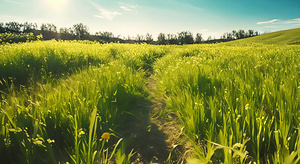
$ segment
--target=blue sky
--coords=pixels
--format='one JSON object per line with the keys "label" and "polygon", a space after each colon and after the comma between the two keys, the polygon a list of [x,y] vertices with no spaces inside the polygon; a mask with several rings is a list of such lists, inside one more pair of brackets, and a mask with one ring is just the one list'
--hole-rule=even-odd
{"label": "blue sky", "polygon": [[87,25],[91,33],[99,31],[109,31],[122,37],[133,36],[140,34],[144,35],[148,32],[155,37],[161,32],[175,34],[182,31],[191,31],[194,35],[201,32],[205,38],[212,36],[218,38],[225,32],[241,29],[250,29],[257,30],[261,32],[269,32],[300,27],[300,0],[202,0],[128,0],[124,1],[120,0],[0,0],[0,22],[6,22],[13,21],[38,23],[39,27],[43,23],[52,23],[58,27],[70,27],[74,24],[79,23],[83,23]]}

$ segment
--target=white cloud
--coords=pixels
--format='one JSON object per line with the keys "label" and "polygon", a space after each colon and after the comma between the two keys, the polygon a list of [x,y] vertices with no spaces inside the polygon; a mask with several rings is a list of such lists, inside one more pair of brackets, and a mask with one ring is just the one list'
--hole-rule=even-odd
{"label": "white cloud", "polygon": [[119,2],[120,8],[126,11],[132,11],[138,6],[136,5],[128,4],[123,2]]}
{"label": "white cloud", "polygon": [[90,3],[100,11],[100,13],[96,15],[93,16],[104,19],[110,20],[114,19],[117,15],[121,15],[123,14],[116,11],[111,11],[100,6],[95,3],[90,1]]}
{"label": "white cloud", "polygon": [[10,0],[4,0],[7,2],[18,5],[23,4],[21,2]]}
{"label": "white cloud", "polygon": [[296,19],[292,19],[284,20],[274,19],[269,21],[261,22],[257,22],[257,24],[274,24],[278,25],[282,24],[280,25],[289,24],[300,24],[300,18],[294,18]]}
{"label": "white cloud", "polygon": [[100,12],[99,15],[93,15],[96,17],[105,19],[110,20],[114,19],[117,15],[121,15],[121,13],[114,11],[113,12],[105,9],[99,9]]}
{"label": "white cloud", "polygon": [[125,6],[120,6],[120,8],[126,11],[131,11],[133,10]]}
{"label": "white cloud", "polygon": [[283,24],[296,24],[300,23],[300,18],[294,18],[296,19],[292,19],[283,21]]}
{"label": "white cloud", "polygon": [[278,19],[274,19],[272,20],[261,22],[257,22],[257,24],[271,24],[275,22],[276,22],[280,21]]}

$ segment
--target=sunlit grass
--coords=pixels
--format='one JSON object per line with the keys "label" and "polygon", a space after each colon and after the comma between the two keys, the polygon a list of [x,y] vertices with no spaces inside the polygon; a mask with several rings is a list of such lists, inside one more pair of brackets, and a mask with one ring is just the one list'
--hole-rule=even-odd
{"label": "sunlit grass", "polygon": [[300,46],[290,46],[251,44],[239,46],[217,45],[159,46],[143,44],[139,45],[115,44],[102,44],[86,41],[38,41],[33,43],[13,44],[0,45],[0,76],[2,89],[0,107],[0,156],[4,162],[29,163],[55,163],[60,162],[83,163],[106,163],[114,161],[122,163],[130,163],[134,150],[126,154],[124,140],[117,134],[118,127],[123,124],[127,117],[135,115],[133,108],[138,100],[147,98],[146,82],[149,76],[157,81],[155,97],[166,99],[166,109],[162,109],[162,113],[173,113],[177,115],[183,128],[183,132],[192,143],[194,150],[194,156],[187,161],[210,163],[296,163],[300,160],[299,110],[299,98]]}
{"label": "sunlit grass", "polygon": [[300,28],[295,28],[297,29],[293,29],[280,31],[269,33],[263,34],[259,36],[247,38],[245,39],[241,39],[225,43],[223,44],[226,45],[244,45],[256,43],[269,44],[288,45],[299,45],[300,43]]}
{"label": "sunlit grass", "polygon": [[[5,157],[6,161],[12,161],[28,163],[47,163],[51,160],[53,164],[59,161],[78,163],[93,163],[95,162],[106,163],[112,158],[116,151],[117,144],[113,150],[108,149],[121,136],[110,135],[109,139],[105,134],[104,138],[108,143],[99,141],[104,134],[111,133],[130,115],[131,109],[137,100],[145,96],[145,74],[142,68],[137,68],[125,61],[126,55],[122,56],[111,52],[114,45],[89,44],[77,42],[72,43],[51,41],[49,42],[39,42],[22,44],[8,45],[1,47],[3,52],[1,60],[4,64],[11,62],[10,67],[0,71],[5,72],[4,81],[11,80],[12,84],[21,77],[18,72],[22,66],[31,65],[26,71],[31,72],[29,82],[23,87],[16,89],[14,85],[8,84],[6,90],[2,95],[0,119],[1,125],[0,130],[1,157]],[[55,75],[67,72],[70,74],[61,78],[53,79]],[[138,64],[139,60],[130,62],[143,68],[143,64]],[[40,61],[42,65],[33,65]],[[63,63],[72,63],[69,67]],[[30,82],[36,79],[42,82]],[[63,69],[57,69],[60,67],[66,67]],[[43,155],[46,158],[38,158]],[[122,49],[122,45],[118,48]],[[37,70],[38,73],[33,72]]]}
{"label": "sunlit grass", "polygon": [[[299,159],[299,147],[297,146],[299,142],[299,102],[300,94],[298,93],[299,85],[299,46],[272,46],[259,45],[255,46],[244,47],[200,46],[192,46],[186,47],[187,50],[177,54],[167,55],[156,63],[154,71],[160,87],[158,92],[163,92],[167,102],[167,109],[171,112],[175,113],[181,121],[189,138],[193,141],[197,156],[202,162],[225,163],[247,163],[251,161],[259,163],[274,163],[297,162]],[[193,49],[199,50],[187,56],[186,53]]]}
{"label": "sunlit grass", "polygon": [[[24,91],[19,92],[15,91],[11,91],[8,96],[3,98],[1,105],[1,119],[2,125],[0,129],[2,133],[1,137],[8,149],[18,145],[16,149],[22,151],[24,157],[29,163],[44,162],[39,160],[36,155],[44,154],[49,152],[48,148],[53,148],[47,142],[48,138],[56,151],[67,151],[66,153],[70,154],[74,163],[93,163],[92,161],[102,160],[100,149],[98,150],[99,140],[102,134],[118,127],[122,122],[130,110],[130,106],[136,99],[144,94],[144,84],[143,73],[132,70],[118,64],[109,66],[93,67],[85,71],[80,71],[67,79],[61,80],[57,86],[53,87],[50,85],[40,85],[38,93],[28,93]],[[25,151],[30,147],[32,148],[31,153]],[[99,159],[91,155],[99,154]],[[33,142],[35,138],[39,142]],[[105,139],[109,139],[106,134]]]}

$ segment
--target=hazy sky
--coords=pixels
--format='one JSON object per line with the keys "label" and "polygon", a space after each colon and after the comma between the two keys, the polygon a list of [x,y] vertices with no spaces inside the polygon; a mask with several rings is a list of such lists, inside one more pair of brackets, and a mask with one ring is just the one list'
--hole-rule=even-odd
{"label": "hazy sky", "polygon": [[148,32],[156,37],[159,32],[168,33],[175,33],[188,30],[194,34],[198,33],[202,33],[205,39],[210,35],[217,38],[225,32],[241,29],[250,29],[257,30],[261,32],[269,32],[300,27],[300,0],[180,0],[108,0],[0,0],[0,22],[6,22],[13,21],[24,22],[26,21],[36,23],[40,26],[43,23],[52,23],[58,27],[70,27],[74,24],[79,23],[83,23],[88,26],[91,33],[99,31],[108,31],[112,32],[116,35],[127,36],[135,36],[140,33],[144,35]]}

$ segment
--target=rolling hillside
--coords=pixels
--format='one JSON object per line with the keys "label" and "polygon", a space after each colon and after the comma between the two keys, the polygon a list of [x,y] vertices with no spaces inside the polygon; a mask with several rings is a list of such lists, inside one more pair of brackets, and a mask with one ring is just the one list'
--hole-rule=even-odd
{"label": "rolling hillside", "polygon": [[295,45],[293,44],[299,45],[300,43],[300,28],[295,28],[297,29],[292,29],[288,30],[280,31],[269,33],[263,34],[259,36],[248,38],[237,40],[225,43],[230,45],[235,44],[255,43],[272,44],[278,44],[291,45]]}

